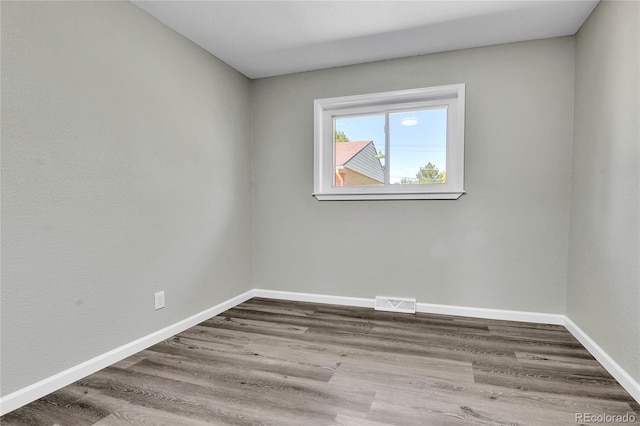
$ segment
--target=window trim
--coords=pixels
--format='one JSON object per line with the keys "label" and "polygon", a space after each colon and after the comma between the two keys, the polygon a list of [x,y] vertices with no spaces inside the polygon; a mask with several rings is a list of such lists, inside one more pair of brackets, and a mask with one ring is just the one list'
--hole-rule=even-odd
{"label": "window trim", "polygon": [[[464,128],[465,106],[465,83],[442,86],[319,99],[314,100],[314,196],[319,200],[386,200],[409,199],[458,199],[464,192]],[[334,174],[334,117],[347,116],[357,113],[385,113],[409,108],[439,106],[446,106],[448,110],[447,121],[447,183],[435,185],[399,185],[336,187],[333,182]],[[389,149],[388,140],[384,146]]]}

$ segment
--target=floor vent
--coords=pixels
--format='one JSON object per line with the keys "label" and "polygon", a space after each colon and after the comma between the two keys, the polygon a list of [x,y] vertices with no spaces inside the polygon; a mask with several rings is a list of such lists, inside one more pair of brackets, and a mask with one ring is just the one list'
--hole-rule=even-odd
{"label": "floor vent", "polygon": [[381,311],[399,312],[406,313],[416,313],[416,299],[404,298],[393,298],[377,296],[375,300],[375,305],[374,309]]}

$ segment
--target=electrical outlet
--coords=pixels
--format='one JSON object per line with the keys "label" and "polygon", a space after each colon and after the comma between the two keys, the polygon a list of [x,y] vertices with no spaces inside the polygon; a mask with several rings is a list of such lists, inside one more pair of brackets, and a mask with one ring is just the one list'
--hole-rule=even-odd
{"label": "electrical outlet", "polygon": [[165,294],[164,290],[159,292],[155,293],[155,310],[157,310],[165,307]]}

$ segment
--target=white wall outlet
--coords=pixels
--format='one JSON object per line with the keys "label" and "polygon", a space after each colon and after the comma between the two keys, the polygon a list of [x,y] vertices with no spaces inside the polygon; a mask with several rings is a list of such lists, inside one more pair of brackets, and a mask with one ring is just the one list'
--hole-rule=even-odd
{"label": "white wall outlet", "polygon": [[165,307],[165,294],[164,290],[159,292],[155,293],[155,310],[157,310]]}

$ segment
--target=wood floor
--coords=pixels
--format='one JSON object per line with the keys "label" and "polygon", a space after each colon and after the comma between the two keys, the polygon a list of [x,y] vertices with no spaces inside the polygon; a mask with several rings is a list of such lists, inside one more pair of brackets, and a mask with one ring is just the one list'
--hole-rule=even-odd
{"label": "wood floor", "polygon": [[254,425],[258,424],[297,425],[577,425],[576,413],[628,415],[640,418],[640,406],[563,327],[428,314],[401,314],[378,312],[371,309],[260,299],[253,299],[146,350],[0,418],[3,425]]}

